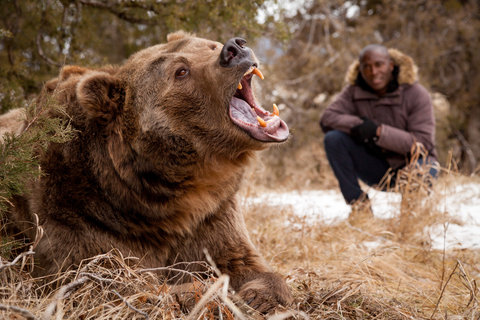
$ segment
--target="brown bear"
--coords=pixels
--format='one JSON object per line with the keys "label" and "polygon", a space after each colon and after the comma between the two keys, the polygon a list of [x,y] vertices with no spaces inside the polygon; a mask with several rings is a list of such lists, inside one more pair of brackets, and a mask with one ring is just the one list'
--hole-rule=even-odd
{"label": "brown bear", "polygon": [[168,266],[175,263],[205,260],[205,248],[221,272],[229,275],[232,288],[246,301],[260,312],[267,312],[279,304],[287,305],[292,299],[285,281],[270,269],[249,240],[242,215],[237,211],[235,198],[245,166],[256,150],[260,150],[271,144],[285,141],[289,134],[288,126],[279,118],[277,109],[271,113],[259,106],[252,92],[252,75],[262,77],[255,55],[242,38],[229,39],[224,45],[183,32],[177,32],[167,36],[167,42],[144,49],[131,56],[122,66],[93,69],[65,65],[58,77],[45,84],[40,100],[52,99],[64,106],[76,133],[75,138],[65,143],[52,143],[41,158],[42,177],[33,183],[28,195],[16,198],[12,216],[34,222],[32,216],[37,215],[44,234],[36,248],[35,275],[47,275],[77,265],[84,259],[116,248],[124,254],[139,257],[144,267]]}

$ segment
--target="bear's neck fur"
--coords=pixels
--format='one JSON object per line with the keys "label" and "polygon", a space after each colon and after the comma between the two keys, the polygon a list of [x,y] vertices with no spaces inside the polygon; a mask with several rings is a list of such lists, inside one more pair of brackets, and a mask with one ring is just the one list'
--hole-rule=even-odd
{"label": "bear's neck fur", "polygon": [[[52,191],[47,198],[36,199],[48,208],[50,218],[65,221],[79,220],[79,225],[86,223],[94,225],[107,231],[130,237],[152,235],[158,238],[172,233],[187,234],[200,223],[226,205],[218,199],[230,199],[238,190],[245,165],[252,156],[252,152],[245,152],[234,159],[195,150],[193,145],[179,136],[166,132],[161,135],[144,132],[127,142],[120,133],[105,135],[97,124],[86,121],[87,115],[80,114],[81,107],[73,103],[70,96],[62,96],[75,106],[67,111],[75,113],[76,120],[74,124],[79,132],[73,140],[63,144],[53,144],[43,156],[42,167],[45,174],[41,179],[41,184],[47,184]],[[142,150],[135,150],[134,144],[142,145]],[[84,201],[95,202],[95,206],[87,205]],[[229,207],[236,204],[228,202]]]}

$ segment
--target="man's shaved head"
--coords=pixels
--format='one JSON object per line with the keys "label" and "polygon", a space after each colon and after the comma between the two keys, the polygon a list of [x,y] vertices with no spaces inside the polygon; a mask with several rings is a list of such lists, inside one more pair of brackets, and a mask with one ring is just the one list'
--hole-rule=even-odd
{"label": "man's shaved head", "polygon": [[373,52],[377,52],[375,53],[381,54],[390,58],[390,56],[388,50],[385,46],[378,44],[372,44],[365,46],[361,51],[359,55],[359,61],[361,62],[366,53]]}

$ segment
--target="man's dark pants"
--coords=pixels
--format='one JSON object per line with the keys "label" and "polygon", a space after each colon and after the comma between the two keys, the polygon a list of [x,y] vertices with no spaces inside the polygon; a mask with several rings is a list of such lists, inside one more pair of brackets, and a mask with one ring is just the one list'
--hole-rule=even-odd
{"label": "man's dark pants", "polygon": [[[335,130],[325,133],[324,144],[326,153],[329,162],[339,183],[341,191],[347,203],[350,204],[361,198],[364,193],[360,187],[358,180],[359,178],[368,185],[371,186],[379,183],[390,168],[389,164],[383,157],[370,153],[365,145],[357,144],[348,134]],[[435,179],[438,175],[438,170],[432,167],[430,173]],[[421,158],[418,164],[422,165],[423,162]]]}

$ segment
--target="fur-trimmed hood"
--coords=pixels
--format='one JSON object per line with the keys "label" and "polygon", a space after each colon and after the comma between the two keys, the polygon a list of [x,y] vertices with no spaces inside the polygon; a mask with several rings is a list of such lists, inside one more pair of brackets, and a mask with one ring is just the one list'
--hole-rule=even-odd
{"label": "fur-trimmed hood", "polygon": [[[388,51],[395,65],[399,67],[398,82],[400,84],[412,84],[418,81],[418,73],[417,75],[418,68],[411,57],[407,55],[396,49],[389,48]],[[345,83],[352,85],[355,84],[359,71],[359,63],[358,59],[349,66],[345,79]]]}

